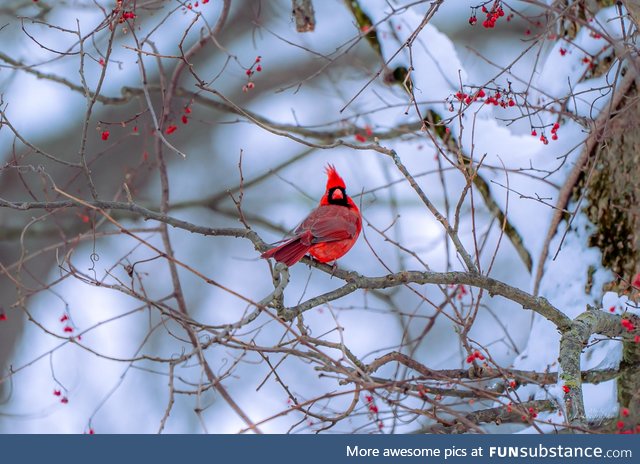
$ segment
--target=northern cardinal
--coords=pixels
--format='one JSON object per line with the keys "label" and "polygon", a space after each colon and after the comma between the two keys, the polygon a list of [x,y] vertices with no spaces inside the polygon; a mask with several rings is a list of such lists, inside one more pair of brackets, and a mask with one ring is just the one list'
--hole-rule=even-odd
{"label": "northern cardinal", "polygon": [[296,229],[292,238],[288,239],[282,244],[262,253],[261,258],[272,258],[289,266],[293,265],[308,253],[320,262],[325,263],[336,260],[348,252],[356,241],[362,228],[361,216],[358,208],[353,200],[347,195],[345,184],[333,165],[327,165],[326,173],[328,177],[325,193],[319,204]]}

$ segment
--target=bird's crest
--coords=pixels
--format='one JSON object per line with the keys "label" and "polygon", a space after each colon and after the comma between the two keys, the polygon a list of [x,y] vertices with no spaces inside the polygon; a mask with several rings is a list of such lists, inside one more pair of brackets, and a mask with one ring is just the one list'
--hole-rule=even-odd
{"label": "bird's crest", "polygon": [[332,188],[340,187],[346,190],[346,186],[344,181],[337,172],[334,166],[329,163],[326,168],[326,172],[328,177],[326,189],[327,191]]}

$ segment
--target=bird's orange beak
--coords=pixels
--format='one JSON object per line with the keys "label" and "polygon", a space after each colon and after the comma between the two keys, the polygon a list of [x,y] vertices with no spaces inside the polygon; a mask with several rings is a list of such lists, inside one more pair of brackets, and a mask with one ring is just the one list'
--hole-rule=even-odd
{"label": "bird's orange beak", "polygon": [[340,200],[344,198],[344,196],[341,190],[339,189],[337,189],[333,191],[331,196],[332,198],[332,200]]}

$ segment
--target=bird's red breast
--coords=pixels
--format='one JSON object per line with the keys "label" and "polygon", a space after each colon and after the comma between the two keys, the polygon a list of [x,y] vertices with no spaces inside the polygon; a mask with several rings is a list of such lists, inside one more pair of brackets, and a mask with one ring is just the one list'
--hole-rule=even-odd
{"label": "bird's red breast", "polygon": [[263,258],[273,258],[290,266],[300,260],[307,252],[319,261],[324,263],[336,260],[348,252],[355,243],[362,228],[361,216],[357,204],[346,194],[346,185],[333,166],[329,165],[326,170],[328,179],[325,192],[319,204],[294,231],[294,236],[283,244],[269,250],[262,254]]}

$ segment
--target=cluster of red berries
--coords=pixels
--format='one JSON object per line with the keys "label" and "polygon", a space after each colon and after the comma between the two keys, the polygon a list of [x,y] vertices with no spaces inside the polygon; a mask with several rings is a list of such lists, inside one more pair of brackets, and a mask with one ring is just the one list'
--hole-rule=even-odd
{"label": "cluster of red berries", "polygon": [[588,64],[590,68],[594,68],[595,66],[595,64],[591,56],[586,56],[581,59],[582,63],[587,64]]}
{"label": "cluster of red berries", "polygon": [[[121,24],[128,20],[133,20],[137,17],[133,10],[123,10],[122,0],[117,0],[115,8],[111,12],[112,17],[116,19],[119,24]],[[113,26],[111,23],[109,26],[110,30],[113,30]]]}
{"label": "cluster of red berries", "polygon": [[621,321],[621,325],[629,332],[630,332],[634,331],[636,327],[635,326],[631,320],[623,318]]}
{"label": "cluster of red berries", "polygon": [[375,405],[373,397],[371,395],[367,395],[365,398],[368,408],[369,412],[373,414],[377,414],[379,411],[378,407]]}
{"label": "cluster of red berries", "polygon": [[476,359],[477,359],[484,362],[485,358],[478,350],[476,350],[467,357],[466,360],[467,363],[471,363]]}
{"label": "cluster of red berries", "polygon": [[185,106],[184,109],[184,113],[181,117],[181,120],[184,125],[188,124],[189,118],[188,120],[188,115],[191,114],[192,111],[190,107],[189,106]]}
{"label": "cluster of red berries", "polygon": [[422,384],[418,384],[416,388],[417,388],[417,392],[419,397],[423,399],[427,396],[427,393],[431,390]]}
{"label": "cluster of red berries", "polygon": [[458,300],[462,300],[463,297],[469,293],[464,285],[458,285],[456,289],[456,296]]}
{"label": "cluster of red berries", "polygon": [[65,313],[59,318],[59,322],[64,325],[63,332],[68,333],[73,333],[74,329],[70,324],[70,320],[69,316]]}
{"label": "cluster of red berries", "polygon": [[474,95],[468,94],[461,92],[460,91],[455,94],[456,99],[460,100],[458,101],[462,101],[467,105],[468,105],[477,100],[485,95],[484,91],[481,89]]}
{"label": "cluster of red berries", "polygon": [[[200,5],[200,4],[197,0],[194,4],[188,3],[186,6],[186,8],[190,10],[194,8],[198,8]],[[203,5],[208,3],[210,1],[208,0],[202,0],[202,3]]]}
{"label": "cluster of red berries", "polygon": [[500,106],[503,108],[512,107],[516,105],[516,101],[512,96],[504,95],[498,89],[493,95],[487,96],[485,91],[481,88],[474,94],[467,94],[459,91],[455,94],[455,98],[468,105],[485,97],[484,103],[489,105]]}
{"label": "cluster of red berries", "polygon": [[60,402],[63,404],[67,404],[69,401],[68,397],[65,395],[63,395],[61,390],[55,389],[54,388],[53,395],[60,398]]}
{"label": "cluster of red berries", "polygon": [[257,72],[261,72],[262,70],[261,60],[261,56],[257,56],[254,62],[251,67],[246,70],[245,73],[248,78],[248,82],[242,87],[243,93],[253,89],[255,85],[253,81],[251,81],[251,77]]}
{"label": "cluster of red berries", "polygon": [[[529,418],[533,419],[537,418],[538,414],[538,412],[535,408],[531,407],[528,410],[529,414]],[[528,418],[527,417],[523,415],[522,418],[523,421],[527,421]]]}
{"label": "cluster of red berries", "polygon": [[[188,116],[192,111],[190,107],[189,106],[185,106],[183,110],[183,113],[181,117],[181,122],[186,125],[189,121],[189,116]],[[177,131],[178,127],[176,124],[172,124],[168,126],[167,126],[164,132],[168,135],[172,134]],[[137,128],[133,129],[137,131]]]}
{"label": "cluster of red berries", "polygon": [[355,139],[359,142],[361,143],[365,143],[369,137],[371,137],[373,134],[372,128],[366,124],[365,129],[365,134],[360,133],[356,133],[355,135]]}
{"label": "cluster of red berries", "polygon": [[[505,16],[505,13],[503,9],[500,4],[496,2],[490,10],[487,9],[485,4],[481,7],[481,11],[486,15],[486,19],[482,23],[483,27],[490,29],[490,28],[494,28],[498,18]],[[469,24],[473,26],[477,23],[477,18],[475,9],[474,7],[472,14],[468,20]],[[510,21],[511,15],[506,19]]]}
{"label": "cluster of red berries", "polygon": [[[375,405],[373,397],[371,395],[367,395],[365,398],[369,412],[377,416],[377,415],[379,411],[378,407]],[[382,420],[378,420],[377,425],[380,430],[384,429],[384,424]]]}
{"label": "cluster of red berries", "polygon": [[[555,122],[551,129],[551,135],[552,133],[551,139],[555,141],[558,140],[558,136],[557,132],[559,128],[559,123]],[[550,142],[544,133],[540,135],[540,141],[546,145]],[[536,137],[537,133],[536,129],[532,129],[531,134],[531,136]]]}
{"label": "cluster of red berries", "polygon": [[[634,427],[625,430],[626,423],[622,420],[618,420],[616,424],[617,429],[619,434],[640,434],[640,425],[636,425],[634,430]],[[626,418],[630,416],[630,412],[628,408],[620,408],[620,416]]]}
{"label": "cluster of red berries", "polygon": [[[632,321],[628,319],[623,318],[621,321],[621,325],[629,332],[636,330],[636,327]],[[634,338],[634,343],[640,343],[640,335],[635,335]]]}
{"label": "cluster of red berries", "polygon": [[135,12],[131,11],[123,11],[119,22],[121,23],[128,19],[134,19],[137,17],[136,16]]}

